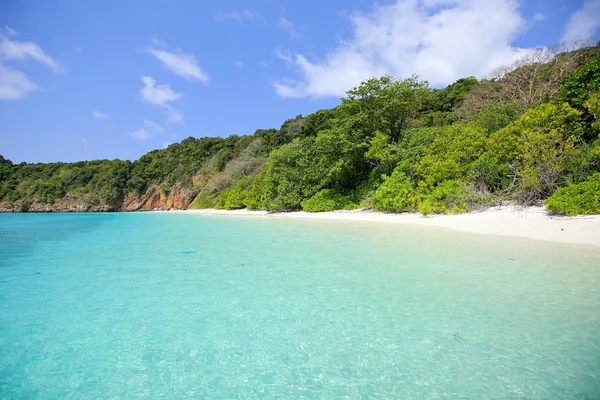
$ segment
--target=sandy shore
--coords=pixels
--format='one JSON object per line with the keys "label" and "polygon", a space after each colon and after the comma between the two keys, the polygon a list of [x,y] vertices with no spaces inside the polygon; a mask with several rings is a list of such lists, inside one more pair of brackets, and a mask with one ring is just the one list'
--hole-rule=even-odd
{"label": "sandy shore", "polygon": [[446,228],[459,231],[481,234],[489,234],[528,238],[556,242],[600,246],[600,216],[583,216],[573,217],[553,216],[549,214],[541,207],[529,207],[504,206],[487,209],[485,211],[454,215],[438,215],[424,216],[418,213],[410,213],[394,214],[360,210],[313,213],[302,212],[270,213],[263,211],[235,210],[230,211],[210,209],[198,210],[183,210],[174,212],[193,213],[208,215],[223,215],[258,216],[272,218],[292,218],[334,220],[364,221],[405,224]]}

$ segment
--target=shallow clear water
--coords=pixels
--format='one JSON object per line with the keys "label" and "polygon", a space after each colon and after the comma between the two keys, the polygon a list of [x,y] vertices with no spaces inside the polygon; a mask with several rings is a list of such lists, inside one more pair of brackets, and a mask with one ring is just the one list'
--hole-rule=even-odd
{"label": "shallow clear water", "polygon": [[370,223],[310,221],[152,213],[131,214],[32,214],[0,215],[0,398],[34,399],[227,398],[397,398],[409,399],[458,398],[482,399],[491,398],[600,399],[600,249],[502,237],[462,234],[439,229]]}

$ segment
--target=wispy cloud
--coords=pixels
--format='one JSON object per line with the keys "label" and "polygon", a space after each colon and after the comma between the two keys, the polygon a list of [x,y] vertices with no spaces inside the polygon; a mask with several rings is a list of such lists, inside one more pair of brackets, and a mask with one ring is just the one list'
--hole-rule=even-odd
{"label": "wispy cloud", "polygon": [[154,132],[157,134],[163,133],[165,129],[158,124],[153,121],[147,119],[143,119],[143,125],[152,132]]}
{"label": "wispy cloud", "polygon": [[244,67],[244,63],[240,61],[236,61],[232,64],[237,68],[240,69]]}
{"label": "wispy cloud", "polygon": [[166,47],[166,42],[163,40],[155,36],[153,36],[152,39],[151,38],[153,44],[158,47]]}
{"label": "wispy cloud", "polygon": [[11,66],[7,65],[17,61],[27,60],[30,59],[43,64],[47,66],[56,73],[62,72],[63,68],[60,64],[42,50],[40,46],[32,42],[26,42],[10,39],[20,34],[16,31],[6,25],[4,28],[0,28],[0,100],[15,100],[24,98],[31,92],[37,90],[37,85],[24,73]]}
{"label": "wispy cloud", "polygon": [[281,29],[287,32],[290,38],[295,39],[300,37],[300,35],[294,23],[290,20],[283,17],[281,17],[278,22],[277,26]]}
{"label": "wispy cloud", "polygon": [[144,50],[146,53],[150,54],[161,62],[175,74],[186,79],[199,81],[207,84],[210,80],[209,76],[202,70],[198,64],[194,54],[181,51],[172,52],[147,46]]}
{"label": "wispy cloud", "polygon": [[5,25],[3,29],[3,31],[7,34],[5,35],[12,36],[19,36],[20,34],[20,33],[10,27],[6,25]]}
{"label": "wispy cloud", "polygon": [[163,133],[165,129],[158,124],[150,120],[144,119],[142,122],[143,125],[144,126],[134,131],[128,132],[129,136],[133,137],[134,139],[143,141],[151,139]]}
{"label": "wispy cloud", "polygon": [[135,139],[140,140],[148,140],[152,138],[153,136],[150,132],[143,128],[138,129],[132,132],[128,132],[129,135]]}
{"label": "wispy cloud", "polygon": [[600,26],[600,0],[585,0],[582,7],[572,14],[566,28],[565,33],[563,36],[563,41],[572,41],[584,39],[587,39],[594,36]]}
{"label": "wispy cloud", "polygon": [[38,45],[32,42],[24,42],[10,39],[9,37],[0,34],[0,58],[3,60],[21,60],[32,59],[45,65],[52,69],[56,73],[62,72],[63,68],[59,63],[43,51],[43,49]]}
{"label": "wispy cloud", "polygon": [[244,10],[238,10],[228,11],[224,12],[219,10],[215,15],[215,22],[235,21],[239,23],[247,22],[251,22],[256,23],[264,21],[264,19],[260,13],[246,9]]}
{"label": "wispy cloud", "polygon": [[28,78],[26,74],[22,72],[0,63],[0,100],[15,100],[24,98],[31,92],[37,89],[37,86]]}
{"label": "wispy cloud", "polygon": [[170,103],[182,98],[183,94],[175,92],[168,84],[156,84],[156,82],[151,76],[142,76],[142,81],[144,85],[140,92],[142,100],[150,104],[165,107],[170,107]]}
{"label": "wispy cloud", "polygon": [[106,120],[111,119],[111,116],[104,113],[100,111],[96,110],[92,112],[92,116],[94,119],[101,120]]}
{"label": "wispy cloud", "polygon": [[182,124],[184,121],[182,112],[174,108],[171,104],[172,103],[182,98],[184,94],[174,91],[169,84],[156,84],[156,82],[151,76],[142,76],[142,81],[144,85],[140,91],[140,95],[142,100],[147,103],[165,108],[168,113],[168,121],[174,123],[178,123]]}
{"label": "wispy cloud", "polygon": [[293,59],[292,54],[290,51],[281,49],[280,47],[276,47],[274,51],[275,56],[289,64],[293,64],[294,60]]}
{"label": "wispy cloud", "polygon": [[183,112],[180,111],[173,108],[168,109],[168,111],[169,116],[168,117],[168,122],[178,124],[184,124],[184,117]]}
{"label": "wispy cloud", "polygon": [[542,13],[538,12],[534,14],[532,18],[534,22],[537,22],[542,21],[546,19],[546,16]]}
{"label": "wispy cloud", "polygon": [[273,84],[274,89],[281,97],[310,97],[341,96],[350,88],[371,77],[389,74],[402,79],[416,73],[437,87],[446,85],[464,76],[486,77],[498,65],[512,63],[530,50],[512,46],[514,39],[526,25],[526,20],[519,14],[519,4],[517,0],[476,1],[471,0],[397,0],[389,4],[375,6],[371,13],[357,13],[350,16],[353,32],[351,39],[341,41],[336,48],[317,60],[298,53],[288,54],[276,50],[276,54],[288,64],[295,76],[281,79]]}

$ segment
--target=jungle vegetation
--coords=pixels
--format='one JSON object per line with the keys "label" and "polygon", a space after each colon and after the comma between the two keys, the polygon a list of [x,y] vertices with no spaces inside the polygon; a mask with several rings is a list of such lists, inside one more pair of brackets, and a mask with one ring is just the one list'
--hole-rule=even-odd
{"label": "jungle vegetation", "polygon": [[90,204],[111,204],[117,207],[130,194],[144,195],[149,188],[159,186],[165,196],[179,188],[192,189],[196,197],[189,207],[205,208],[326,211],[339,209],[372,208],[379,211],[436,213],[463,212],[509,201],[525,205],[544,204],[553,212],[569,214],[600,213],[600,44],[593,46],[572,44],[539,49],[513,64],[499,68],[487,79],[463,78],[443,89],[435,89],[415,75],[402,80],[387,76],[369,79],[348,91],[337,107],[289,119],[278,129],[260,129],[250,135],[221,138],[188,138],[165,149],[152,151],[135,161],[105,160],[71,163],[15,164],[0,156],[0,203],[34,202],[51,204],[66,196],[76,197]]}

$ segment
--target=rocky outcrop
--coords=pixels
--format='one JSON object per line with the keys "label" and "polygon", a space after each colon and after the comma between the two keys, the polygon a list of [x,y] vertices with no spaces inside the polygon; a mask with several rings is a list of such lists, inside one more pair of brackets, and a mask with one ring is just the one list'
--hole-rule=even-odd
{"label": "rocky outcrop", "polygon": [[6,202],[0,203],[0,212],[101,212],[118,211],[120,205],[102,204],[89,204],[83,199],[79,197],[71,195],[67,195],[51,204],[46,203],[30,202],[23,201],[12,203]]}
{"label": "rocky outcrop", "polygon": [[78,196],[69,194],[51,204],[32,202],[14,202],[16,203],[4,202],[0,203],[0,212],[99,212],[122,211],[144,211],[178,209],[187,209],[189,205],[194,199],[198,192],[195,188],[175,188],[168,190],[161,189],[159,185],[152,185],[143,195],[135,194],[130,194],[123,198],[115,198],[111,203],[91,204],[83,198]]}
{"label": "rocky outcrop", "polygon": [[129,194],[123,201],[121,211],[141,211],[158,210],[181,209],[187,209],[189,205],[194,199],[198,192],[195,188],[174,188],[167,191],[161,189],[158,185],[154,185],[149,188],[143,196],[136,194]]}

